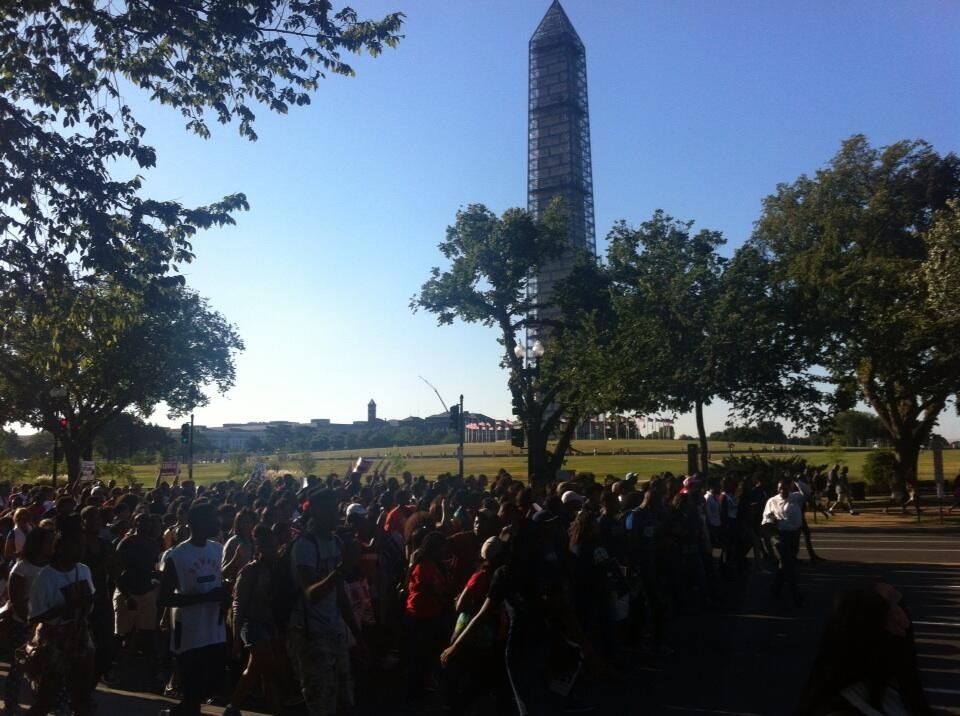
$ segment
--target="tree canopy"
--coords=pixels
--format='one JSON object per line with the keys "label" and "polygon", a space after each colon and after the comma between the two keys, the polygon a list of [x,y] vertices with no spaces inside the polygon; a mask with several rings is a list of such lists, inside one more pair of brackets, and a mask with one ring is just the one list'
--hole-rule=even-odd
{"label": "tree canopy", "polygon": [[[589,295],[589,291],[579,291],[571,285],[587,274],[577,270],[547,303],[530,290],[530,282],[540,269],[567,248],[563,207],[556,201],[539,221],[525,211],[512,208],[499,217],[484,206],[475,203],[457,212],[455,223],[447,229],[446,238],[438,248],[449,264],[446,270],[436,266],[410,303],[412,311],[424,310],[437,316],[438,325],[450,324],[456,319],[498,328],[498,341],[503,348],[501,366],[509,372],[508,382],[516,415],[524,425],[530,460],[531,480],[545,482],[561,467],[581,410],[572,400],[582,391],[569,379],[570,364],[564,358],[573,358],[565,347],[584,345],[581,341],[568,341],[566,332],[580,329],[581,320],[564,312],[560,294]],[[535,367],[517,353],[517,345],[523,346],[523,333],[531,328],[539,331],[548,349]],[[547,449],[547,442],[556,435],[557,444],[552,451]],[[547,314],[549,319],[536,318]]]}
{"label": "tree canopy", "polygon": [[883,148],[872,148],[865,137],[857,135],[844,142],[832,161],[812,177],[802,176],[765,199],[763,212],[749,243],[763,260],[772,291],[791,313],[783,328],[806,347],[807,381],[828,380],[836,389],[836,406],[849,409],[860,399],[873,407],[894,445],[901,477],[915,480],[918,453],[947,403],[960,389],[960,316],[955,299],[960,281],[958,199],[960,195],[960,159],[953,154],[939,155],[924,141],[902,141]]}
{"label": "tree canopy", "polygon": [[143,141],[146,129],[137,119],[127,97],[142,91],[150,100],[174,107],[185,117],[187,130],[209,137],[209,115],[224,125],[235,120],[242,135],[255,140],[255,106],[283,113],[291,106],[307,104],[323,73],[353,74],[340,53],[366,51],[374,54],[397,43],[403,16],[396,12],[378,20],[361,19],[353,9],[334,10],[327,0],[284,1],[181,0],[175,3],[148,0],[116,4],[105,0],[38,0],[6,4],[0,24],[0,197],[0,280],[26,288],[37,274],[63,276],[79,268],[121,276],[160,277],[192,258],[191,238],[198,229],[232,222],[231,213],[248,206],[243,194],[233,194],[204,207],[187,208],[176,202],[142,196],[142,176],[115,177],[115,167],[132,166],[145,171],[156,164],[156,152]]}
{"label": "tree canopy", "polygon": [[[71,478],[76,478],[81,457],[91,457],[94,437],[127,409],[146,417],[162,402],[172,415],[187,412],[209,402],[203,386],[211,385],[224,394],[234,383],[234,354],[244,347],[233,326],[194,293],[178,285],[138,292],[109,279],[94,283],[84,279],[60,291],[26,295],[20,302],[14,302],[12,293],[4,294],[5,329],[0,342],[0,422],[20,422],[59,435],[63,443]],[[66,431],[59,426],[61,416],[69,422]]]}

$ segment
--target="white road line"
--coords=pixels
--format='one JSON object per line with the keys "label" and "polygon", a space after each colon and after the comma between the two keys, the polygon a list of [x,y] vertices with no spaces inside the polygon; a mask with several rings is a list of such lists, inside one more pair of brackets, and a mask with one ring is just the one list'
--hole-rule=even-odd
{"label": "white road line", "polygon": [[950,622],[928,621],[920,621],[914,620],[913,624],[917,625],[930,626],[940,626],[954,628],[960,628],[960,622]]}
{"label": "white road line", "polygon": [[819,542],[826,542],[846,544],[883,544],[887,543],[894,544],[939,544],[960,545],[960,539],[954,540],[878,540],[861,539],[849,540],[831,538],[825,538],[819,535],[812,535]]}
{"label": "white road line", "polygon": [[960,695],[960,690],[950,689],[930,688],[926,688],[925,691],[932,693],[943,694],[956,695]]}
{"label": "white road line", "polygon": [[819,549],[839,551],[878,551],[901,552],[941,552],[956,553],[960,554],[960,547],[956,547],[949,549],[913,548],[863,547],[856,546],[844,547],[822,547],[816,544],[814,549]]}

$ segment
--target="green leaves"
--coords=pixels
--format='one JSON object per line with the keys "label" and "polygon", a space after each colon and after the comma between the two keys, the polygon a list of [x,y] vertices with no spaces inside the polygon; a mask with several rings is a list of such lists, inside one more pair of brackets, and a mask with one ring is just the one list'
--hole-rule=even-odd
{"label": "green leaves", "polygon": [[789,313],[788,328],[796,345],[807,345],[805,361],[811,370],[824,370],[827,379],[842,388],[844,407],[850,407],[851,386],[857,386],[854,396],[871,404],[904,457],[927,437],[948,397],[960,391],[960,346],[953,297],[960,267],[954,259],[958,242],[957,201],[960,196],[960,159],[951,153],[941,157],[924,141],[904,141],[882,148],[872,148],[862,135],[845,141],[837,155],[811,179],[803,177],[768,197],[750,243],[768,264],[771,292]]}
{"label": "green leaves", "polygon": [[114,179],[113,164],[119,158],[133,159],[142,170],[156,165],[155,151],[141,142],[145,130],[122,100],[119,80],[122,76],[154,100],[180,110],[188,130],[209,138],[209,113],[222,124],[235,123],[243,136],[256,140],[254,107],[261,104],[280,114],[307,103],[323,71],[349,75],[354,71],[340,59],[340,50],[377,53],[399,41],[403,15],[395,12],[379,20],[363,20],[349,7],[335,13],[327,0],[284,2],[278,0],[147,2],[125,3],[41,0],[6,4],[0,23],[0,163],[0,226],[6,239],[0,244],[0,279],[17,281],[17,272],[38,273],[48,269],[49,254],[58,253],[87,271],[100,270],[118,277],[162,275],[191,258],[187,238],[201,228],[233,220],[228,216],[247,205],[230,197],[209,207],[188,209],[177,203],[142,198],[140,178]]}

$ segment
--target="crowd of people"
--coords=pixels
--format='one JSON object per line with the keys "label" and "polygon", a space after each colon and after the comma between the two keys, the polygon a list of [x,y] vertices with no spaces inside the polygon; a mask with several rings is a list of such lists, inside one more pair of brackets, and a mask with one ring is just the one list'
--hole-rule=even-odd
{"label": "crowd of people", "polygon": [[728,582],[753,570],[776,572],[770,590],[777,599],[786,587],[795,606],[804,603],[795,565],[802,539],[815,559],[804,512],[812,505],[820,510],[817,469],[772,483],[765,475],[723,479],[661,474],[641,482],[636,474],[598,479],[590,473],[533,487],[501,470],[497,476],[389,477],[379,474],[297,478],[287,475],[201,485],[160,483],[152,490],[92,482],[74,490],[1,486],[4,573],[2,622],[14,656],[3,690],[5,713],[17,713],[28,686],[32,694],[31,714],[93,712],[96,684],[116,685],[124,655],[137,654],[166,679],[163,691],[180,702],[165,713],[194,716],[209,699],[220,699],[225,716],[237,716],[253,702],[273,714],[298,704],[311,715],[343,714],[369,698],[372,675],[396,674],[403,689],[402,707],[414,713],[429,701],[457,713],[545,714],[577,698],[577,684],[615,672],[629,655],[666,653],[672,617],[718,603]]}

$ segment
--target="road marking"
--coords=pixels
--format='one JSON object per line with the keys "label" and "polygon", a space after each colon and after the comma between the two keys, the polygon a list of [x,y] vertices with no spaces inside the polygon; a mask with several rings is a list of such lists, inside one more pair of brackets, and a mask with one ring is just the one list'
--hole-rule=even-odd
{"label": "road marking", "polygon": [[[960,690],[950,689],[930,688],[926,688],[925,691],[932,693],[944,694],[955,695],[960,695]],[[717,713],[722,713],[721,711]]]}
{"label": "road marking", "polygon": [[721,714],[725,716],[758,716],[760,715],[748,712],[737,712],[712,709],[705,709],[689,707],[675,706],[665,705],[668,710],[685,711],[698,713],[715,714]]}
{"label": "road marking", "polygon": [[956,628],[960,627],[960,622],[947,622],[925,621],[920,621],[914,620],[913,624],[917,625],[930,626],[940,626],[947,627]]}
{"label": "road marking", "polygon": [[852,546],[848,547],[821,547],[817,544],[816,549],[839,551],[878,551],[901,552],[955,552],[960,554],[960,547],[956,547],[952,549],[911,548],[865,547]]}
{"label": "road marking", "polygon": [[850,544],[883,544],[887,543],[894,544],[945,544],[956,545],[960,544],[960,540],[905,540],[901,539],[897,540],[877,539],[878,540],[866,539],[851,539],[851,540],[832,538],[825,538],[819,535],[813,535],[817,541],[824,541],[833,543]]}

